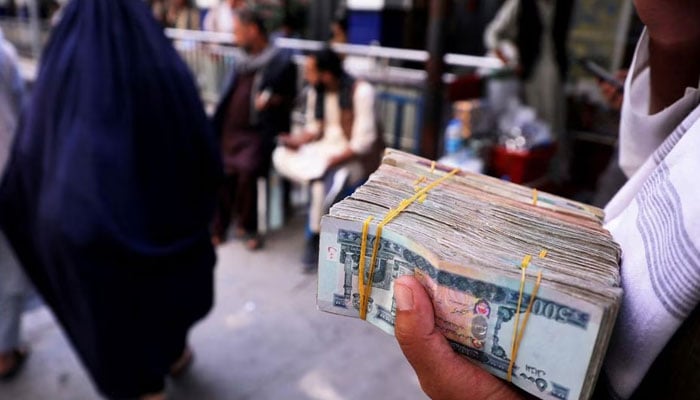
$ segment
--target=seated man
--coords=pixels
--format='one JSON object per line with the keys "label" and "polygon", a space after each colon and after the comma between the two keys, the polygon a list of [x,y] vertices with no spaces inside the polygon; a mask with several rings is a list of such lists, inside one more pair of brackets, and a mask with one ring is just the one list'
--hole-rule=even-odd
{"label": "seated man", "polygon": [[281,144],[273,154],[274,167],[282,175],[298,183],[311,183],[311,199],[307,245],[303,260],[307,271],[313,271],[317,263],[320,220],[329,203],[336,199],[323,200],[329,197],[324,180],[339,181],[344,188],[351,188],[360,184],[378,167],[383,149],[382,139],[377,126],[374,108],[374,89],[369,83],[353,79],[344,71],[340,57],[329,48],[308,57],[305,69],[305,77],[311,87],[307,99],[307,113],[305,131],[299,135],[281,137]]}

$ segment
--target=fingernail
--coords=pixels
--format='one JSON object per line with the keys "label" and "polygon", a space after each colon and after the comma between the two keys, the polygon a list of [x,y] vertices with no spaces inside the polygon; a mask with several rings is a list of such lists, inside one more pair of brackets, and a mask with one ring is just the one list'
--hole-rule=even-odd
{"label": "fingernail", "polygon": [[394,296],[396,303],[397,309],[400,311],[411,311],[413,308],[413,294],[411,289],[405,286],[399,284],[395,284],[394,289]]}

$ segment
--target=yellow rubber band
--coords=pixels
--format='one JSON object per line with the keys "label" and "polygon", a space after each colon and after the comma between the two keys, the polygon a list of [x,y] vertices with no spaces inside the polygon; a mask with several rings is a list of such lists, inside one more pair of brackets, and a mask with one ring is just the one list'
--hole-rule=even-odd
{"label": "yellow rubber band", "polygon": [[545,249],[541,250],[541,251],[539,255],[539,258],[542,259],[546,258],[546,257],[548,253],[549,252]]}
{"label": "yellow rubber band", "polygon": [[537,206],[538,200],[538,191],[537,189],[533,189],[532,198],[532,202],[534,206]]}
{"label": "yellow rubber band", "polygon": [[421,177],[415,180],[413,184],[415,186],[416,186],[426,181],[428,179],[424,176],[421,176]]}
{"label": "yellow rubber band", "polygon": [[[360,293],[360,318],[366,321],[367,313],[367,309],[372,289],[372,282],[375,270],[375,266],[382,234],[383,228],[408,208],[413,203],[442,183],[459,173],[461,169],[454,169],[449,173],[429,184],[411,197],[400,202],[399,206],[389,211],[377,227],[375,235],[375,241],[372,250],[369,267],[369,284],[359,287]],[[361,251],[360,257],[361,262],[360,266],[364,269],[364,265],[363,261],[365,257],[369,222],[366,220],[363,229]]]}
{"label": "yellow rubber band", "polygon": [[358,270],[358,290],[360,294],[360,304],[365,303],[362,297],[364,293],[366,293],[364,280],[365,274],[364,275],[366,261],[365,257],[368,239],[368,233],[370,224],[375,217],[371,216],[364,221],[363,225],[361,245],[360,256]]}
{"label": "yellow rubber band", "polygon": [[530,301],[527,308],[524,318],[522,326],[517,337],[515,350],[512,354],[512,358],[511,362],[514,364],[516,360],[524,334],[529,318],[531,314],[532,308],[539,289],[542,277],[542,270],[538,274],[536,282],[530,297]]}
{"label": "yellow rubber band", "polygon": [[526,270],[531,260],[531,255],[526,255],[522,261],[521,270],[521,278],[518,302],[516,310],[516,314],[511,351],[511,358],[507,373],[507,378],[508,382],[512,382],[512,374],[520,347],[529,318],[531,314],[532,308],[540,286],[542,277],[542,270],[538,274],[537,279],[532,292],[530,296],[530,300],[524,316],[522,326],[519,326],[520,318],[519,319],[524,293],[524,289],[526,278]]}
{"label": "yellow rubber band", "polygon": [[431,162],[431,166],[430,173],[433,174],[434,174],[436,167],[436,162],[434,161]]}
{"label": "yellow rubber band", "polygon": [[517,340],[519,326],[520,314],[526,278],[526,271],[531,259],[531,255],[526,255],[523,259],[521,266],[521,279],[520,284],[519,293],[514,324],[514,329],[512,337],[511,346],[511,359],[508,370],[507,375],[507,379],[510,383],[512,376],[512,370],[514,365],[516,344]]}

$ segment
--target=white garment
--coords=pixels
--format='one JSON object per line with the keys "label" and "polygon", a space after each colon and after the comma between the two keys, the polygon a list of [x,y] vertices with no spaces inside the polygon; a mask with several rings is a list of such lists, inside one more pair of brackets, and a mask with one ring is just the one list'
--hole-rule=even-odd
{"label": "white garment", "polygon": [[629,178],[633,175],[668,136],[700,102],[700,92],[695,88],[687,88],[685,96],[670,107],[654,115],[649,115],[649,105],[651,93],[648,59],[649,38],[646,32],[640,39],[637,49],[636,59],[630,70],[631,79],[626,82],[624,102],[626,112],[621,120],[620,141],[620,167]]}
{"label": "white garment", "polygon": [[209,10],[204,20],[203,25],[205,31],[209,31],[225,33],[233,33],[234,29],[234,11],[226,0],[224,2]]}
{"label": "white garment", "polygon": [[[337,93],[326,93],[324,100],[325,106],[323,126],[325,132],[319,133],[321,124],[315,117],[316,92],[310,89],[307,99],[307,108],[306,115],[307,125],[305,131],[321,135],[320,139],[305,145],[296,151],[280,146],[273,152],[273,162],[277,171],[284,176],[295,181],[303,183],[322,178],[328,167],[330,159],[345,152],[349,148],[357,155],[364,155],[370,152],[377,138],[377,133],[374,109],[374,89],[368,82],[358,81],[353,96],[353,108],[354,118],[350,141],[346,137],[341,124],[341,109]],[[351,161],[343,167],[348,169],[350,183],[356,182],[366,177],[367,172],[358,161]]]}
{"label": "white garment", "polygon": [[697,174],[700,169],[700,114],[698,90],[689,87],[684,97],[662,112],[655,115],[649,115],[650,91],[648,41],[646,31],[639,44],[625,88],[625,99],[622,112],[620,160],[631,178],[606,207],[606,227],[623,249],[622,270],[623,301],[604,367],[614,393],[622,398],[629,398],[639,385],[652,364],[676,331],[700,301],[700,187],[697,183]]}

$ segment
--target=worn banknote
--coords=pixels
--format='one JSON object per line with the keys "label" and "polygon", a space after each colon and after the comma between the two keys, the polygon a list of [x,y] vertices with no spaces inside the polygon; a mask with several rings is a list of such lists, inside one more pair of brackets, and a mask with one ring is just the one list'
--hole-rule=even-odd
{"label": "worn banknote", "polygon": [[[393,333],[396,313],[393,291],[395,278],[411,274],[421,282],[432,299],[436,325],[457,351],[491,373],[542,399],[579,400],[589,398],[595,386],[621,301],[619,261],[620,249],[602,223],[605,214],[600,209],[481,175],[449,170],[428,160],[396,151],[388,151],[378,171],[348,198],[335,205],[322,220],[319,260],[318,305],[321,310],[357,318],[365,304],[367,321],[388,333]],[[370,290],[359,291],[360,264],[364,265],[364,282],[371,282]],[[376,238],[379,221],[385,228],[378,242]]]}
{"label": "worn banknote", "polygon": [[[401,235],[385,229],[381,239],[368,307],[367,320],[388,333],[393,334],[396,309],[393,293],[393,282],[399,275],[415,275],[425,286],[433,300],[436,314],[436,325],[448,339],[455,350],[478,363],[495,375],[505,379],[510,364],[520,280],[481,272],[477,269],[451,266],[432,259],[431,253]],[[533,303],[531,314],[513,369],[512,382],[523,389],[542,398],[561,399],[576,399],[589,396],[583,391],[586,379],[594,379],[597,372],[591,361],[599,339],[599,330],[605,310],[584,300],[542,287]],[[319,269],[318,305],[321,310],[351,317],[359,317],[360,297],[358,290],[358,276],[362,223],[325,217],[323,223]],[[533,282],[528,282],[522,300],[524,304],[529,303]],[[373,244],[374,236],[369,234],[369,241]],[[530,268],[536,271],[536,261]]]}

